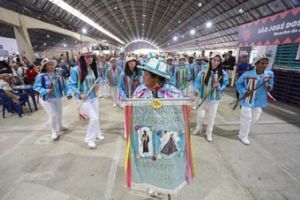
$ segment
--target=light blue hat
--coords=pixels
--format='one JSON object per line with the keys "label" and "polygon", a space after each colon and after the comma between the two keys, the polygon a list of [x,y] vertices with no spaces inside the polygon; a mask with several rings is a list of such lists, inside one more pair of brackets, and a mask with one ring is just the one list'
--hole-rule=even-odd
{"label": "light blue hat", "polygon": [[170,79],[170,77],[167,72],[167,66],[164,62],[159,60],[155,58],[150,58],[147,63],[146,62],[144,66],[138,65],[137,67],[140,69],[147,71],[152,72],[152,73],[165,78],[168,79]]}
{"label": "light blue hat", "polygon": [[157,58],[157,54],[154,52],[150,52],[147,57],[147,59],[156,58]]}

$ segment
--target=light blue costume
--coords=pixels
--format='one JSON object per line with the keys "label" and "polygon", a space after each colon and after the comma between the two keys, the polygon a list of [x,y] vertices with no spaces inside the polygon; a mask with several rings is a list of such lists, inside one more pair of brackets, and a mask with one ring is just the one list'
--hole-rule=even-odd
{"label": "light blue costume", "polygon": [[[267,107],[268,105],[268,99],[267,95],[269,87],[273,88],[274,82],[274,75],[272,71],[265,70],[262,74],[258,75],[256,69],[244,72],[239,78],[236,83],[237,91],[239,92],[240,96],[241,111],[240,114],[240,129],[238,137],[244,144],[249,145],[250,143],[248,136],[250,132],[251,127],[253,127],[260,117],[262,112],[262,108]],[[249,91],[253,91],[245,98],[245,94]],[[260,58],[263,59],[269,59],[267,58]]]}
{"label": "light blue costume", "polygon": [[125,70],[126,62],[126,58],[125,57],[123,58],[119,57],[118,59],[117,57],[117,65],[116,63],[117,67],[118,67],[124,71]]}
{"label": "light blue costume", "polygon": [[[86,116],[89,120],[87,131],[85,138],[85,142],[87,143],[89,147],[94,148],[96,138],[100,139],[104,139],[102,132],[100,128],[99,119],[99,100],[97,97],[97,92],[95,88],[93,88],[93,83],[99,84],[99,78],[96,78],[94,71],[90,68],[87,69],[87,74],[84,80],[81,82],[80,78],[82,73],[80,68],[81,67],[77,66],[71,69],[71,74],[69,80],[69,84],[76,97],[79,99],[78,104],[81,106],[79,112],[79,116]],[[81,94],[88,95],[88,101],[81,100],[80,96]],[[89,96],[87,93],[91,89]]]}
{"label": "light blue costume", "polygon": [[101,83],[105,83],[104,82],[106,79],[105,75],[107,70],[108,69],[110,65],[107,63],[106,62],[104,63],[99,62],[97,66],[98,76],[100,77]]}
{"label": "light blue costume", "polygon": [[[199,94],[200,98],[204,99],[206,96],[206,99],[198,109],[197,114],[197,121],[196,130],[192,134],[197,134],[201,132],[206,112],[208,113],[207,122],[206,137],[209,142],[213,141],[212,140],[212,133],[217,112],[219,102],[222,96],[222,92],[228,84],[229,82],[227,73],[222,69],[222,77],[219,77],[218,70],[212,70],[209,79],[206,85],[205,80],[208,75],[209,69],[200,71],[194,83],[194,88],[195,92]],[[215,88],[212,86],[216,83],[220,84]],[[220,82],[221,78],[224,79],[222,83]]]}
{"label": "light blue costume", "polygon": [[[63,93],[67,96],[71,96],[71,91],[65,79],[58,73],[56,73],[56,75],[52,77],[47,74],[49,73],[41,73],[35,78],[35,82],[33,86],[33,89],[38,92],[39,92],[40,97],[45,101],[51,99],[61,98],[63,97]],[[53,88],[51,87],[54,87],[53,92],[50,94],[47,93]]]}
{"label": "light blue costume", "polygon": [[[63,77],[60,73],[56,72],[54,76],[51,76],[47,73],[42,73],[38,75],[35,79],[35,84],[34,82],[33,89],[39,93],[40,97],[40,103],[45,110],[49,118],[49,124],[52,132],[51,136],[53,140],[58,139],[60,130],[66,130],[67,127],[64,126],[62,122],[62,106],[61,99],[64,93],[67,97],[71,96],[71,91]],[[50,90],[52,92],[49,94]]]}
{"label": "light blue costume", "polygon": [[242,107],[267,107],[268,105],[267,91],[267,87],[270,86],[273,88],[274,82],[274,73],[271,71],[265,70],[263,74],[262,75],[258,75],[255,68],[254,70],[253,70],[249,71],[248,71],[242,74],[242,75],[237,81],[237,82],[236,86],[241,98],[245,95],[247,91],[252,90],[258,87],[259,87],[255,92],[254,90],[253,95],[251,95],[244,99],[240,102]]}
{"label": "light blue costume", "polygon": [[199,66],[196,62],[192,62],[194,63],[188,64],[190,69],[191,75],[191,81],[192,81],[194,82],[197,76],[197,75],[201,70],[201,66]]}
{"label": "light blue costume", "polygon": [[[69,85],[71,89],[74,93],[77,98],[80,99],[80,95],[83,94],[87,94],[89,90],[92,86],[96,80],[96,78],[93,71],[90,69],[89,68],[88,73],[85,79],[81,84],[80,79],[80,70],[79,66],[75,66],[77,67],[73,67],[71,70],[69,81]],[[93,88],[88,97],[88,99],[92,99],[97,97],[96,93],[95,92]]]}
{"label": "light blue costume", "polygon": [[173,80],[174,78],[174,84],[177,88],[185,93],[187,93],[188,85],[189,87],[189,82],[191,79],[192,78],[190,69],[188,65],[186,64],[182,65],[177,65],[175,66],[174,75]]}
{"label": "light blue costume", "polygon": [[125,72],[122,72],[120,76],[119,81],[118,88],[119,86],[120,99],[123,100],[126,98],[131,98],[135,90],[142,82],[142,73],[140,70],[138,74],[137,75],[135,71],[129,78],[129,76],[125,76]]}
{"label": "light blue costume", "polygon": [[120,76],[123,71],[120,67],[116,66],[116,67],[114,70],[111,65],[107,70],[105,76],[107,81],[109,82],[110,86],[116,86],[118,85]]}
{"label": "light blue costume", "polygon": [[[201,98],[206,97],[204,96],[208,95],[211,90],[214,83],[217,82],[218,78],[217,69],[214,74],[213,70],[211,73],[211,77],[209,80],[207,86],[204,82],[205,77],[207,73],[207,69],[205,69],[198,73],[197,77],[194,83],[194,91],[198,93]],[[207,100],[210,101],[218,101],[221,99],[223,90],[224,90],[229,83],[228,77],[227,73],[223,70],[222,69],[223,76],[222,74],[223,82],[221,86],[221,84],[216,88],[214,90],[208,97]]]}

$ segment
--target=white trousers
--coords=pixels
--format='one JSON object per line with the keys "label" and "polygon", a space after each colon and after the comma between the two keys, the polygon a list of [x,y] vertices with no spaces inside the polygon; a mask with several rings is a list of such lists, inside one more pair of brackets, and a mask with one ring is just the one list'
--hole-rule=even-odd
{"label": "white trousers", "polygon": [[261,108],[255,108],[241,107],[240,118],[240,126],[239,137],[242,139],[246,138],[247,140],[251,127],[253,127],[255,123],[259,120],[260,116],[261,116],[262,110]]}
{"label": "white trousers", "polygon": [[[88,116],[89,120],[88,128],[87,129],[87,133],[85,138],[85,142],[94,142],[96,138],[102,135],[102,133],[100,129],[99,116],[99,102],[98,98],[94,98],[92,99],[84,101],[81,107],[81,112],[86,115]],[[79,105],[80,103],[82,101],[79,101]]]}
{"label": "white trousers", "polygon": [[202,129],[202,125],[203,125],[206,112],[208,112],[207,121],[207,125],[206,134],[207,136],[211,136],[212,134],[214,124],[219,102],[212,102],[206,101],[198,108],[197,117],[197,122],[196,129],[197,131],[201,131]]}
{"label": "white trousers", "polygon": [[102,82],[99,87],[99,89],[98,93],[101,98],[102,96],[105,97],[109,96],[110,90],[109,92],[110,88],[109,90],[109,85],[103,82]]}
{"label": "white trousers", "polygon": [[118,104],[118,95],[119,95],[118,91],[118,87],[116,86],[110,86],[111,95],[114,103],[117,104]]}
{"label": "white trousers", "polygon": [[49,118],[49,124],[51,129],[52,135],[53,136],[57,136],[57,133],[58,135],[60,129],[63,127],[62,120],[62,107],[61,100],[60,98],[54,99],[50,99],[46,101],[44,101],[41,97],[40,99],[40,103],[45,110]]}

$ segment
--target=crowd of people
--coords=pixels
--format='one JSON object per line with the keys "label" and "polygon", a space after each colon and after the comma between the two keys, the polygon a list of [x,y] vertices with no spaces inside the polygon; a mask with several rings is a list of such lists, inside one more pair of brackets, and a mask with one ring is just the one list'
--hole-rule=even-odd
{"label": "crowd of people", "polygon": [[75,64],[69,65],[63,55],[58,59],[50,59],[44,58],[41,63],[35,62],[31,63],[24,57],[20,59],[17,55],[14,59],[0,58],[0,91],[12,99],[15,104],[19,104],[21,99],[26,98],[26,94],[16,94],[10,86],[15,85],[32,84],[33,88],[39,95],[39,102],[48,115],[51,129],[51,136],[53,140],[59,139],[60,132],[68,128],[62,121],[62,105],[61,100],[64,95],[70,100],[74,96],[77,100],[80,118],[89,120],[85,141],[90,148],[96,148],[95,140],[104,139],[99,121],[99,98],[110,95],[112,99],[112,106],[122,108],[125,100],[129,98],[181,98],[185,97],[195,99],[197,103],[192,107],[197,110],[197,124],[193,134],[198,135],[202,130],[202,126],[206,113],[208,113],[208,126],[206,130],[206,139],[211,143],[214,123],[218,107],[222,97],[224,89],[228,86],[231,77],[231,71],[236,68],[237,76],[236,88],[237,92],[237,99],[241,101],[241,124],[239,138],[245,144],[250,144],[248,137],[251,126],[260,118],[262,108],[267,106],[267,93],[272,90],[274,82],[273,72],[266,70],[268,57],[258,57],[251,66],[248,62],[248,55],[242,55],[238,64],[232,55],[232,51],[228,51],[226,55],[210,54],[210,57],[190,55],[157,55],[151,52],[148,56],[126,55],[125,51],[119,52],[118,56],[101,54],[97,56],[87,48],[83,48],[78,59]]}

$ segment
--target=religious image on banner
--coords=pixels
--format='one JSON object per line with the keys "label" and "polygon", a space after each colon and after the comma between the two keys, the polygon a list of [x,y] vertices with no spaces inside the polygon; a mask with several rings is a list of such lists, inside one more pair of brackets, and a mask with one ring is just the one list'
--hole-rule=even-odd
{"label": "religious image on banner", "polygon": [[143,127],[135,126],[140,128],[137,131],[139,137],[138,142],[139,140],[139,145],[138,149],[139,155],[140,156],[144,158],[148,157],[152,157],[153,155],[153,149],[152,136],[152,132],[149,127]]}
{"label": "religious image on banner", "polygon": [[175,154],[179,152],[179,143],[178,143],[180,139],[179,138],[178,133],[175,131],[164,131],[160,140],[161,144],[160,145],[160,153],[167,158],[170,157],[174,156]]}

